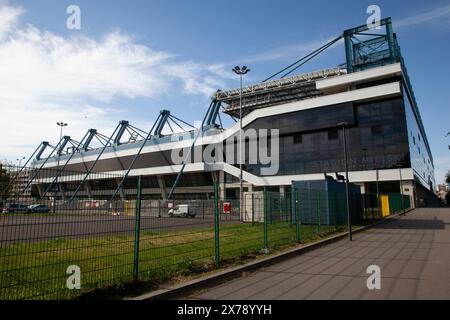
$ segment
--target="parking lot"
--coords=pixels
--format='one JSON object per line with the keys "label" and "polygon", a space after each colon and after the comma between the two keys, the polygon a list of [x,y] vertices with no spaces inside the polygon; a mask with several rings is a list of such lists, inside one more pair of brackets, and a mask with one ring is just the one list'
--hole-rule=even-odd
{"label": "parking lot", "polygon": [[[130,234],[134,232],[135,224],[135,216],[130,216],[92,215],[79,215],[73,214],[32,214],[28,215],[24,214],[20,214],[0,215],[0,244],[6,244],[18,241],[45,241],[63,238],[74,238],[97,237],[121,234]],[[178,218],[141,216],[141,232],[154,233],[169,232],[185,230],[208,228],[213,227],[214,221],[213,216],[198,216],[194,218]],[[221,224],[237,223],[238,221],[234,218],[221,216]]]}

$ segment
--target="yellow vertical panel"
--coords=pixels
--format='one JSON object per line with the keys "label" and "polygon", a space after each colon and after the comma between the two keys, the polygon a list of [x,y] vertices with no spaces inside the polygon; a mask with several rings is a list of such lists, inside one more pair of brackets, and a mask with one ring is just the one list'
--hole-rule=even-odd
{"label": "yellow vertical panel", "polygon": [[130,216],[134,215],[134,203],[132,201],[126,200],[125,202],[124,209],[124,213],[126,216]]}
{"label": "yellow vertical panel", "polygon": [[382,197],[381,195],[382,211],[382,216],[385,217],[390,215],[389,197],[390,196],[384,195]]}

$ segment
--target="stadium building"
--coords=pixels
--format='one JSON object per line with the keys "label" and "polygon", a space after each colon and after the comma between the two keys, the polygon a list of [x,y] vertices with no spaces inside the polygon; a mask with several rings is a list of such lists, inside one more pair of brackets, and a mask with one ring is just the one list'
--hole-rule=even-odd
{"label": "stadium building", "polygon": [[[278,129],[278,171],[263,175],[264,164],[250,163],[248,148],[253,139],[259,141],[261,137],[249,137],[245,141],[246,150],[243,179],[245,191],[260,191],[264,186],[273,191],[289,192],[293,181],[324,180],[324,174],[334,177],[345,174],[342,123],[346,123],[346,139],[350,181],[360,186],[363,193],[401,193],[411,196],[416,206],[428,203],[434,196],[435,184],[433,158],[407,71],[390,18],[382,20],[382,30],[374,33],[365,26],[347,30],[339,37],[306,57],[301,63],[305,62],[341,39],[345,42],[346,64],[306,74],[292,75],[287,69],[280,79],[272,78],[258,84],[242,87],[242,118],[240,118],[240,89],[217,92],[212,98],[211,104],[200,128],[192,128],[181,133],[163,134],[163,128],[176,124],[185,129],[188,124],[163,109],[152,129],[148,132],[134,127],[126,121],[121,121],[112,135],[106,137],[92,128],[79,143],[66,136],[54,147],[44,141],[32,155],[31,162],[36,174],[30,182],[34,194],[42,197],[53,194],[57,188],[61,197],[75,196],[95,199],[114,194],[124,198],[135,196],[136,176],[143,176],[143,197],[147,199],[166,199],[172,189],[174,199],[207,199],[213,195],[213,183],[218,182],[221,198],[239,198],[239,164],[225,155],[221,161],[207,162],[196,156],[212,144],[224,145],[224,151],[231,146],[224,141],[237,137],[231,147],[237,149],[241,121],[244,130]],[[222,128],[220,114],[232,116],[237,122],[229,128]],[[185,160],[181,163],[174,161],[173,154],[184,152]],[[50,177],[40,172],[54,170]],[[276,152],[269,143],[267,153]],[[93,140],[101,142],[100,147],[94,147]],[[42,156],[50,150],[49,156]]]}

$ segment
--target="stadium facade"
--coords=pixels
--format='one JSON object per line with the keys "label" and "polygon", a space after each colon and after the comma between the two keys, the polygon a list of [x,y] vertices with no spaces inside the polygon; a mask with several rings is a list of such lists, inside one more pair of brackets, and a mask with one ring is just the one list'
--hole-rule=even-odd
{"label": "stadium facade", "polygon": [[[80,197],[101,198],[110,189],[110,194],[119,188],[121,197],[134,197],[134,188],[137,175],[143,177],[143,197],[149,199],[165,199],[175,184],[174,199],[204,199],[213,196],[213,183],[218,182],[221,198],[239,198],[239,164],[225,156],[219,161],[207,162],[195,154],[201,154],[210,144],[223,145],[223,151],[230,147],[229,140],[234,141],[231,147],[236,150],[241,121],[245,132],[277,129],[278,171],[268,174],[262,172],[267,165],[249,162],[252,155],[247,151],[253,140],[260,141],[260,135],[247,137],[244,170],[244,191],[260,191],[264,186],[273,191],[289,192],[293,181],[324,180],[324,174],[333,177],[344,174],[343,131],[339,123],[347,122],[346,139],[348,152],[349,180],[361,186],[362,193],[401,193],[411,196],[416,206],[424,204],[432,198],[435,187],[433,158],[404,62],[389,18],[382,21],[383,32],[366,34],[367,26],[346,30],[341,37],[345,40],[346,63],[340,66],[309,73],[270,80],[243,88],[243,117],[239,120],[240,90],[218,91],[212,98],[212,102],[201,128],[175,134],[163,135],[161,130],[172,116],[164,109],[149,134],[122,121],[110,137],[100,136],[104,144],[99,148],[90,147],[91,140],[99,134],[92,128],[79,144],[65,136],[47,158],[42,157],[49,144],[45,142],[33,153],[32,167],[38,170],[57,169],[50,179],[37,176],[31,184],[40,197],[56,183],[67,197],[75,193]],[[231,116],[238,121],[227,129],[217,123],[219,112]],[[175,162],[172,156],[183,151],[189,161]],[[130,132],[131,138],[122,143],[125,131]],[[275,151],[269,142],[267,148],[268,154]],[[126,183],[122,184],[123,175],[127,176]],[[72,148],[67,148],[67,142],[72,142]],[[362,34],[364,39],[353,40]],[[181,170],[180,180],[176,179]]]}

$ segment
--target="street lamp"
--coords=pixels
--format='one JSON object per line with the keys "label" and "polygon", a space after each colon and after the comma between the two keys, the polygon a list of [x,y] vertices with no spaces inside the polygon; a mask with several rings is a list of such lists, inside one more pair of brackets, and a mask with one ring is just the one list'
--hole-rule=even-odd
{"label": "street lamp", "polygon": [[16,159],[16,162],[18,162],[18,168],[20,169],[21,168],[21,164],[22,160],[26,159],[26,157],[24,157]]}
{"label": "street lamp", "polygon": [[345,170],[346,180],[346,194],[347,210],[348,224],[349,236],[349,240],[352,241],[352,236],[351,217],[350,206],[349,191],[349,187],[348,166],[347,154],[346,135],[346,128],[349,124],[346,122],[341,122],[337,124],[337,125],[342,128],[343,135],[344,149]]}
{"label": "street lamp", "polygon": [[[62,138],[63,128],[67,126],[69,124],[62,122],[57,122],[57,124],[60,128],[60,135],[59,142],[61,143]],[[59,149],[57,151],[57,163],[58,161],[57,167],[59,170],[59,165],[61,150],[59,145]]]}
{"label": "street lamp", "polygon": [[240,117],[240,125],[239,142],[240,172],[240,219],[244,218],[243,217],[243,182],[242,149],[242,133],[243,129],[242,118],[242,104],[243,82],[243,76],[250,72],[251,70],[246,66],[241,67],[237,66],[231,70],[238,75],[240,79],[240,113],[239,111]]}
{"label": "street lamp", "polygon": [[[58,183],[58,174],[60,162],[61,149],[61,145],[60,145],[62,140],[63,128],[67,126],[69,124],[62,122],[57,122],[57,124],[60,128],[60,136],[57,153],[57,170],[56,175],[55,182],[57,189],[55,190],[59,190]],[[53,213],[55,213],[56,209],[56,195],[57,191],[55,191],[53,207]]]}

